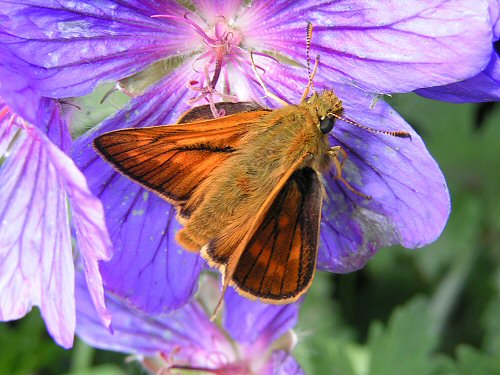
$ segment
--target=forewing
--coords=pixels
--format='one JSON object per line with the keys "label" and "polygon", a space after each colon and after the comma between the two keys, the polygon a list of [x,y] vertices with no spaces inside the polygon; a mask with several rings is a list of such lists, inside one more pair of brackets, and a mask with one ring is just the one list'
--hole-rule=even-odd
{"label": "forewing", "polygon": [[271,302],[286,303],[297,300],[309,287],[314,275],[317,253],[322,200],[323,196],[321,184],[317,172],[307,167],[294,172],[276,197],[257,229],[238,259],[230,281],[243,294]]}
{"label": "forewing", "polygon": [[144,186],[152,190],[167,200],[175,204],[180,205],[191,197],[192,193],[206,178],[213,171],[239,148],[241,139],[247,132],[252,123],[256,122],[267,111],[255,111],[236,114],[220,118],[179,125],[170,125],[145,128],[119,130],[103,134],[95,139],[94,144],[96,150],[120,172]]}

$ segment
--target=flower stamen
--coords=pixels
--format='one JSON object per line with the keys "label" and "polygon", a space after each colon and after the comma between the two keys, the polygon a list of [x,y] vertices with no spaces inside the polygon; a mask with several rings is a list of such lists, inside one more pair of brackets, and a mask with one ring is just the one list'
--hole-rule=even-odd
{"label": "flower stamen", "polygon": [[[240,42],[240,38],[235,32],[228,28],[225,17],[218,16],[214,28],[214,37],[209,36],[197,23],[188,17],[188,12],[182,17],[170,15],[156,15],[151,17],[181,20],[189,25],[202,39],[207,50],[196,59],[193,63],[193,70],[199,74],[205,75],[202,80],[191,80],[187,85],[188,88],[200,94],[189,99],[187,104],[192,105],[204,99],[209,103],[212,113],[215,118],[222,116],[226,113],[223,110],[219,111],[216,109],[214,97],[217,96],[226,101],[237,102],[239,98],[230,94],[227,76],[225,74],[226,88],[226,92],[221,92],[215,89],[221,75],[222,68],[227,64],[227,60],[241,54],[241,49],[232,49]],[[202,73],[195,66],[197,61],[208,60],[204,64]],[[212,71],[213,77],[209,76]]]}

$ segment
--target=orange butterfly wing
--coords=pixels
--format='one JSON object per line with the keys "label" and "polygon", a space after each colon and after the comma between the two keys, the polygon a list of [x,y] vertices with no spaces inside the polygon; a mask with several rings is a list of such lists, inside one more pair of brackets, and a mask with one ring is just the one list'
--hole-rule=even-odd
{"label": "orange butterfly wing", "polygon": [[[102,134],[94,140],[94,148],[120,172],[161,196],[172,203],[181,206],[189,199],[196,188],[206,179],[209,174],[235,152],[239,147],[241,138],[247,133],[248,126],[257,121],[262,115],[267,114],[267,110],[251,110],[253,111],[238,113],[221,118],[192,122],[187,124],[125,129],[118,130]],[[208,117],[206,109],[197,109],[194,114],[188,112],[183,116],[184,122]]]}
{"label": "orange butterfly wing", "polygon": [[294,172],[299,168],[308,156],[308,154],[304,154],[301,158],[295,161],[280,178],[279,182],[267,196],[264,202],[257,212],[253,215],[253,219],[249,220],[248,225],[243,225],[238,221],[233,222],[228,224],[225,232],[218,237],[209,241],[207,245],[202,248],[201,254],[209,264],[210,266],[219,268],[222,273],[225,273],[225,268],[232,256],[234,266],[239,256],[233,254],[240,254],[261,223],[273,202]]}
{"label": "orange butterfly wing", "polygon": [[295,171],[275,199],[258,228],[239,257],[234,271],[232,275],[231,283],[245,295],[256,296],[263,300],[284,303],[295,301],[308,289],[312,281],[315,271],[323,195],[322,188],[317,172],[308,167]]}
{"label": "orange butterfly wing", "polygon": [[231,283],[240,294],[252,298],[256,298],[273,303],[289,303],[295,301],[308,289],[314,276],[317,253],[323,194],[323,189],[317,172],[309,167],[298,168],[307,157],[307,155],[296,161],[290,172],[283,176],[280,182],[257,213],[254,220],[249,226],[234,228],[229,224],[227,233],[209,242],[202,250],[201,254],[211,265],[218,268],[224,275],[224,289]]}

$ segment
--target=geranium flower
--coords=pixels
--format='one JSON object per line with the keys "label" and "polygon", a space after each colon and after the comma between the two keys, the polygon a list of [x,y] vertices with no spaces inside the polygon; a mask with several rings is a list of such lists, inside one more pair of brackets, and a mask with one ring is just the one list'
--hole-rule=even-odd
{"label": "geranium flower", "polygon": [[[75,286],[72,241],[70,226],[71,221],[76,237],[79,251],[83,260],[86,284],[90,293],[93,308],[101,324],[109,326],[111,317],[105,308],[102,282],[98,267],[99,260],[108,260],[111,255],[111,242],[105,228],[104,215],[101,202],[94,197],[88,188],[85,178],[65,151],[69,151],[70,139],[66,121],[61,112],[61,103],[53,99],[43,98],[37,103],[26,102],[27,113],[35,112],[37,121],[33,125],[15,114],[0,97],[0,321],[19,319],[28,313],[34,305],[39,307],[49,332],[57,343],[67,348],[72,346],[76,322],[74,290]],[[69,200],[71,211],[67,210]]]}
{"label": "geranium flower", "polygon": [[471,78],[459,82],[446,85],[417,90],[416,92],[421,95],[432,99],[458,103],[469,102],[475,102],[500,101],[500,0],[489,0],[489,7],[490,19],[492,30],[492,37],[490,41],[491,49],[490,61],[483,71]]}
{"label": "geranium flower", "polygon": [[[242,62],[245,51],[254,50],[287,57],[300,63],[304,62],[304,31],[307,20],[316,27],[312,54],[321,53],[320,74],[330,81],[347,83],[374,93],[406,92],[417,88],[441,85],[470,77],[487,65],[491,51],[491,31],[486,2],[428,0],[403,4],[395,0],[382,3],[370,0],[314,1],[226,1],[206,0],[192,1],[193,8],[188,9],[173,1],[103,0],[99,1],[35,0],[18,3],[2,0],[0,10],[2,17],[3,41],[13,54],[31,65],[30,76],[32,86],[40,91],[43,96],[64,97],[87,94],[101,81],[118,80],[136,73],[148,66],[159,73],[155,78],[169,72],[180,60],[183,73],[189,77],[180,87],[191,81],[204,81],[204,62],[208,62],[212,72],[221,48],[225,50],[221,64],[226,66],[232,86],[231,93],[237,93],[239,101],[246,99],[241,86],[248,83],[255,97],[261,97],[261,90],[252,82],[240,82],[243,77],[253,80],[248,58]],[[194,74],[192,64],[200,57],[196,66],[201,74]]]}
{"label": "geranium flower", "polygon": [[447,84],[475,75],[486,65],[490,55],[491,30],[486,2],[428,0],[401,5],[400,1],[375,2],[367,0],[347,1],[194,1],[189,9],[174,1],[50,1],[32,0],[21,4],[2,2],[3,43],[10,53],[31,66],[25,73],[30,86],[45,96],[61,97],[87,94],[102,81],[119,80],[119,87],[134,98],[128,107],[103,123],[98,130],[81,137],[76,143],[74,158],[88,179],[91,190],[103,201],[108,227],[115,250],[114,259],[100,267],[108,288],[136,307],[150,313],[160,313],[182,306],[193,293],[201,266],[199,257],[181,250],[173,237],[179,226],[171,206],[115,172],[94,153],[91,140],[103,132],[125,127],[151,126],[172,123],[188,108],[187,103],[211,103],[215,115],[220,115],[217,100],[251,100],[272,107],[277,104],[262,97],[262,87],[257,83],[250,64],[249,51],[255,50],[255,60],[264,80],[275,94],[292,102],[297,101],[306,83],[305,30],[307,20],[315,26],[311,56],[320,55],[319,69],[314,82],[318,88],[334,88],[343,101],[348,117],[374,129],[409,131],[411,140],[373,134],[339,121],[331,136],[331,144],[343,146],[349,154],[343,174],[358,190],[374,198],[365,201],[334,179],[334,170],[325,175],[329,197],[324,206],[318,269],[347,273],[359,268],[381,247],[399,243],[411,248],[422,246],[434,240],[441,232],[449,213],[449,196],[443,176],[418,136],[388,105],[380,101],[372,108],[374,100],[364,92],[386,93],[411,91],[423,87]]}
{"label": "geranium flower", "polygon": [[[295,334],[291,330],[297,322],[299,308],[298,303],[282,306],[267,305],[250,301],[229,290],[225,297],[224,317],[221,325],[211,321],[203,303],[193,299],[173,313],[165,316],[152,316],[126,306],[114,297],[108,295],[107,301],[108,307],[113,316],[113,334],[105,329],[97,320],[82,278],[77,282],[77,334],[90,345],[99,348],[133,354],[153,374],[178,374],[182,370],[225,375],[279,375],[297,375],[305,374],[290,353],[296,342]],[[201,299],[216,296],[220,286],[208,277],[203,283],[205,288],[198,295]]]}

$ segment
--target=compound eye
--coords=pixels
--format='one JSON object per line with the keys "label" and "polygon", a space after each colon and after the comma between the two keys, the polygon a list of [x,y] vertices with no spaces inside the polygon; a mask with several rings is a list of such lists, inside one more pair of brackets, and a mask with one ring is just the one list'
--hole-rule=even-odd
{"label": "compound eye", "polygon": [[332,130],[334,126],[335,118],[331,117],[325,117],[325,118],[320,120],[320,129],[323,134],[327,134],[328,133]]}

